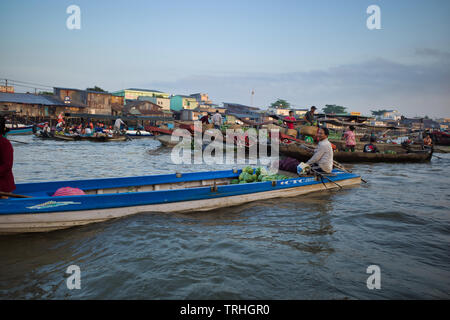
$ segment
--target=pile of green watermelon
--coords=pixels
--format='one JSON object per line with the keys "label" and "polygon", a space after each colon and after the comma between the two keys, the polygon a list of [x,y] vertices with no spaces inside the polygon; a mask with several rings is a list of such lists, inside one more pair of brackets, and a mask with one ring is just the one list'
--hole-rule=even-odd
{"label": "pile of green watermelon", "polygon": [[267,170],[263,167],[253,168],[248,166],[243,169],[241,174],[239,175],[239,179],[235,179],[231,181],[231,184],[240,184],[258,182],[272,181],[289,179],[290,178],[284,175],[274,174],[269,174]]}

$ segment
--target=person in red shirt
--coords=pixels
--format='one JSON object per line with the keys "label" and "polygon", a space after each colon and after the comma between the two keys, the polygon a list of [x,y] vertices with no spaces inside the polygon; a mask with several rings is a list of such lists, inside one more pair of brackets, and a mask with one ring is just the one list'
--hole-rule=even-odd
{"label": "person in red shirt", "polygon": [[208,124],[210,120],[210,115],[209,113],[207,114],[202,117],[201,116],[200,122],[201,120],[202,124]]}
{"label": "person in red shirt", "polygon": [[289,130],[290,129],[294,129],[294,123],[296,120],[294,116],[294,112],[292,111],[290,111],[289,114],[289,116],[286,116],[284,120],[289,120],[284,122],[287,124]]}
{"label": "person in red shirt", "polygon": [[[15,185],[14,178],[12,170],[13,164],[13,148],[9,140],[4,137],[9,130],[6,126],[6,121],[2,116],[0,119],[0,192],[5,192],[9,193],[15,190]],[[6,198],[8,197],[0,196],[0,198]]]}

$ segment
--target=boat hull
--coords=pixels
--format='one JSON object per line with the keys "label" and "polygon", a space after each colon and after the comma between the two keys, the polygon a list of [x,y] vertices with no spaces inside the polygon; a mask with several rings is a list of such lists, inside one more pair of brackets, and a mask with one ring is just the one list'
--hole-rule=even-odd
{"label": "boat hull", "polygon": [[[153,191],[129,192],[114,194],[117,190],[110,189],[109,194],[90,194],[81,196],[43,197],[1,200],[3,205],[0,209],[0,234],[10,234],[30,232],[42,232],[68,228],[132,215],[137,213],[150,212],[166,213],[200,211],[204,211],[243,204],[249,202],[280,197],[291,197],[322,190],[336,188],[335,184],[326,180],[318,181],[312,177],[296,178],[273,182],[265,182],[233,185],[225,183],[227,179],[236,178],[240,172],[227,171],[188,174],[184,177],[179,178],[174,175],[156,176],[156,181],[166,181],[166,184],[157,184],[152,187]],[[77,186],[76,181],[69,183],[60,182],[56,183],[28,184],[18,185],[18,191],[28,191],[32,195],[39,195],[39,189],[52,190],[62,185],[68,185]],[[342,186],[355,185],[360,183],[360,176],[343,172],[339,172],[330,178]],[[111,187],[130,189],[129,184],[131,178],[103,179],[102,185],[109,185],[103,181],[109,180]],[[87,190],[92,181],[84,180],[78,182],[78,186],[85,186]],[[136,182],[141,178],[143,184],[148,184],[148,178],[138,176]],[[206,180],[195,180],[201,176]],[[183,188],[171,189],[181,185]],[[179,183],[175,182],[178,178]]]}
{"label": "boat hull", "polygon": [[33,132],[33,126],[25,126],[23,127],[13,128],[9,128],[8,136],[9,135],[17,135],[32,134]]}
{"label": "boat hull", "polygon": [[[426,162],[431,160],[432,155],[432,151],[428,151],[408,153],[407,152],[396,154],[375,153],[353,152],[337,151],[332,154],[335,161],[346,163],[361,163],[370,162],[377,163],[381,162],[392,163],[419,162]],[[279,149],[280,153],[286,156],[294,158],[300,161],[306,162],[312,157],[311,153],[294,144],[290,144],[288,145],[280,145]]]}

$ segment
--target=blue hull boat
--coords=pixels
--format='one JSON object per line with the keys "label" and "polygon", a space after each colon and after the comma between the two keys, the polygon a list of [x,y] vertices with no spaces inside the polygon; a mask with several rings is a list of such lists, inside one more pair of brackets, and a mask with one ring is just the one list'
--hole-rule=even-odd
{"label": "blue hull boat", "polygon": [[[0,234],[52,231],[126,216],[142,212],[178,212],[203,211],[232,206],[254,201],[279,197],[290,197],[312,192],[344,186],[359,184],[361,176],[336,170],[324,180],[313,177],[299,177],[295,175],[288,180],[259,182],[244,184],[231,184],[231,179],[237,179],[242,170],[233,170],[161,175],[102,179],[17,184],[15,194],[29,197],[0,199]],[[84,191],[85,195],[62,196],[53,196],[56,190],[65,187],[78,188]]]}
{"label": "blue hull boat", "polygon": [[22,126],[24,127],[19,127],[9,128],[10,132],[9,130],[8,135],[28,134],[32,134],[33,126]]}

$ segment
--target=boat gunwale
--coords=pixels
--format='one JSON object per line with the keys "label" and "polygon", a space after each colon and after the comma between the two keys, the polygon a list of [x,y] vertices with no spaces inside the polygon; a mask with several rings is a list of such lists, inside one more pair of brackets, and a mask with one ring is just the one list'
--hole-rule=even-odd
{"label": "boat gunwale", "polygon": [[[6,204],[12,205],[22,203],[23,207],[17,209],[17,212],[0,212],[0,215],[31,214],[52,213],[66,211],[75,211],[72,207],[47,208],[35,213],[26,205],[41,205],[37,202],[54,201],[81,201],[84,199],[99,199],[99,201],[110,198],[116,201],[93,208],[90,202],[76,204],[84,207],[75,210],[76,211],[94,209],[103,209],[125,207],[132,207],[137,205],[152,204],[160,204],[173,202],[192,201],[203,199],[234,196],[255,193],[313,185],[323,183],[313,177],[297,177],[283,180],[278,180],[275,184],[271,181],[250,183],[251,188],[246,184],[237,184],[217,185],[215,190],[212,189],[213,184],[204,186],[189,188],[170,189],[135,192],[111,193],[82,195],[64,196],[58,197],[46,196],[27,198],[15,198],[2,200]],[[352,173],[348,173],[338,170],[334,171],[339,174],[333,177],[332,181],[341,181],[361,177]],[[177,195],[188,190],[190,192],[183,198],[177,199]],[[158,195],[162,195],[161,200],[154,201]],[[156,196],[151,199],[145,198],[151,195]],[[172,195],[174,199],[167,200]],[[123,202],[129,198],[130,202]],[[205,193],[206,190],[210,190],[209,192]],[[295,180],[299,182],[292,182]]]}

